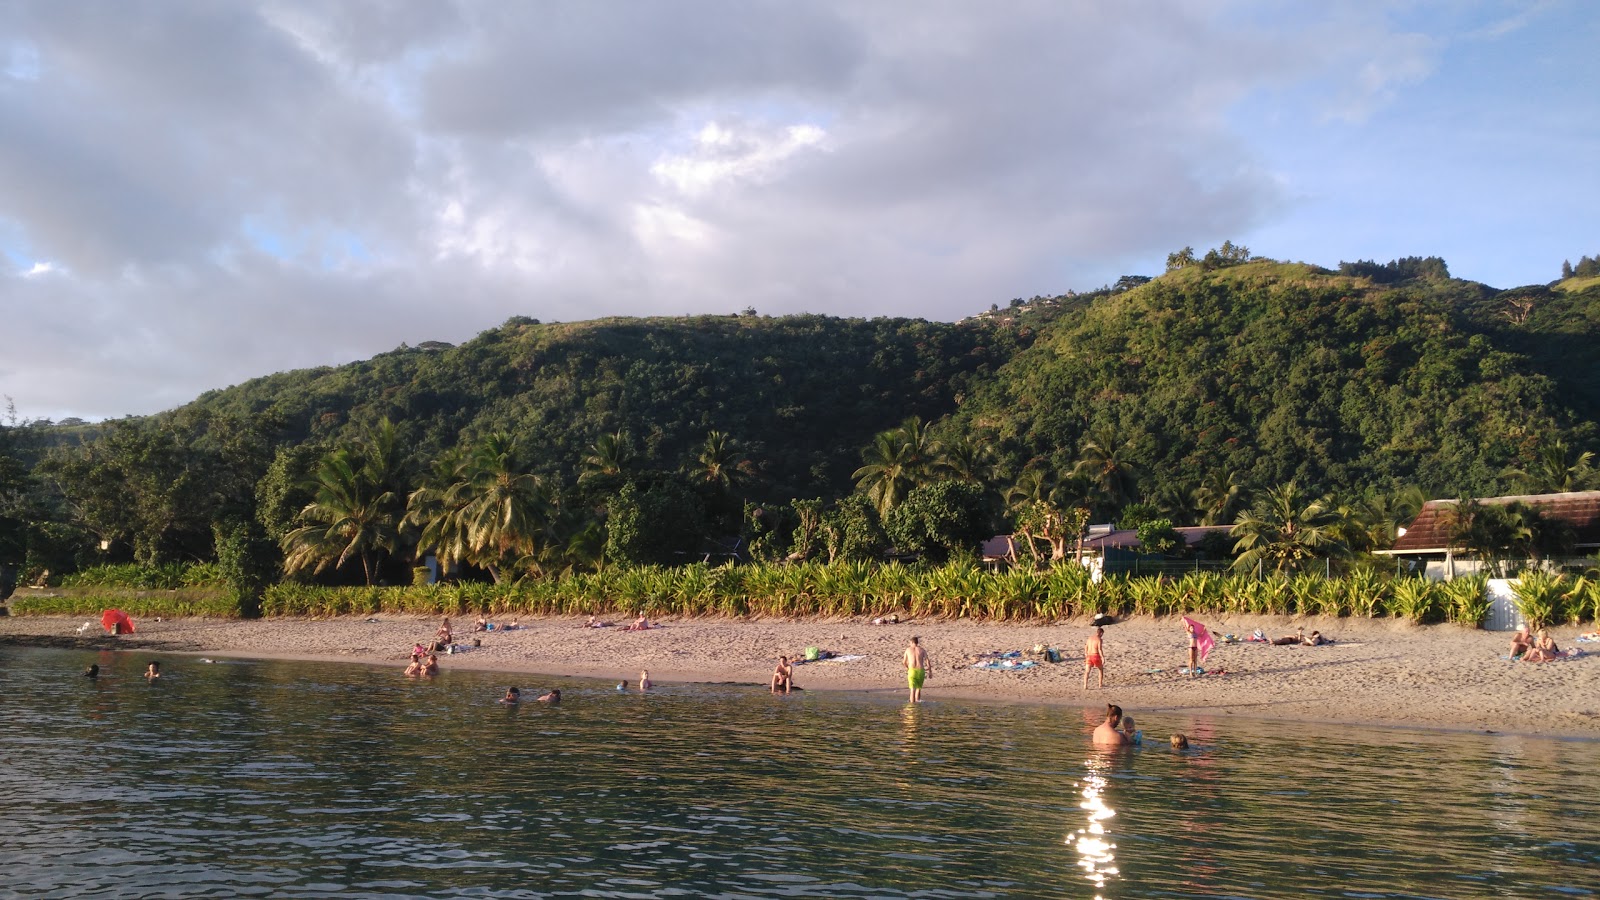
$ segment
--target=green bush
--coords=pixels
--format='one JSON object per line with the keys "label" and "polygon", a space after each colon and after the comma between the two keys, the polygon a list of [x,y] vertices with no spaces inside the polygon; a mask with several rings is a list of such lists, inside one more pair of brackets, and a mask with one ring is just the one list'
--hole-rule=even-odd
{"label": "green bush", "polygon": [[1565,601],[1569,586],[1565,577],[1541,571],[1525,571],[1512,585],[1513,600],[1518,611],[1530,627],[1535,630],[1562,622],[1565,611]]}
{"label": "green bush", "polygon": [[77,588],[100,588],[130,590],[175,590],[181,588],[215,587],[227,584],[223,571],[216,563],[170,563],[158,565],[130,564],[95,566],[66,576],[61,581],[62,587]]}
{"label": "green bush", "polygon": [[237,600],[222,591],[202,591],[184,590],[156,593],[126,593],[113,590],[93,590],[66,595],[32,596],[13,596],[8,604],[12,615],[57,615],[84,616],[98,621],[100,614],[107,608],[121,609],[135,619],[162,617],[212,617],[235,618],[241,616]]}

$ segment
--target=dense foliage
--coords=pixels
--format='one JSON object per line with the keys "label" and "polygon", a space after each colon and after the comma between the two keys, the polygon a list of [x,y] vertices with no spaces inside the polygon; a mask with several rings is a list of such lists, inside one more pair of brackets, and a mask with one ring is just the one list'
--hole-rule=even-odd
{"label": "dense foliage", "polygon": [[[1017,532],[1022,555],[1042,569],[1067,556],[1088,522],[1122,519],[1158,550],[1190,553],[1172,526],[1228,523],[1242,572],[1295,574],[1331,557],[1358,573],[1360,554],[1388,544],[1426,496],[1477,496],[1599,487],[1592,449],[1600,432],[1600,285],[1580,278],[1504,291],[1453,279],[1437,257],[1342,263],[1337,271],[1261,259],[1230,243],[1200,255],[1188,247],[1172,255],[1162,277],[1127,276],[1101,291],[1013,302],[956,324],[897,319],[732,316],[545,324],[518,317],[458,347],[430,342],[341,367],[281,373],[208,394],[172,413],[93,426],[0,422],[0,596],[20,570],[31,580],[105,563],[216,562],[226,600],[244,611],[301,588],[280,579],[407,585],[427,554],[456,577],[508,584],[604,577],[617,570],[713,561],[868,564],[893,554],[961,565],[985,534]],[[1562,536],[1527,519],[1509,526],[1486,513],[1460,521],[1459,544],[1503,557],[1552,554]]]}

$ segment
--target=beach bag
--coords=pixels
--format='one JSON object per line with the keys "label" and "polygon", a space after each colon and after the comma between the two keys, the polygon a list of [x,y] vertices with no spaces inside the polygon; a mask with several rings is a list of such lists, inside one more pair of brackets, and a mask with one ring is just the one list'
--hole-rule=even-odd
{"label": "beach bag", "polygon": [[806,661],[817,661],[820,657],[820,649],[816,646],[808,646],[805,651],[805,657]]}
{"label": "beach bag", "polygon": [[1061,662],[1061,656],[1059,651],[1055,648],[1047,648],[1045,652],[1045,656],[1048,662],[1053,663],[1057,663]]}

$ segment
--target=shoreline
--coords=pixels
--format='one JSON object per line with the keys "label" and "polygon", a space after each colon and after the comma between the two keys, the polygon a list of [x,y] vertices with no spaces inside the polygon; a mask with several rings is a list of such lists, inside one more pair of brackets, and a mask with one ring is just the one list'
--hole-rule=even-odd
{"label": "shoreline", "polygon": [[[1219,642],[1197,678],[1179,675],[1188,644],[1178,618],[1133,618],[1105,628],[1106,688],[1082,689],[1083,641],[1093,630],[1086,620],[1032,624],[932,620],[875,626],[864,620],[668,619],[660,629],[585,628],[579,617],[529,619],[519,630],[470,634],[472,618],[453,619],[457,644],[482,643],[476,650],[440,657],[441,667],[512,674],[633,681],[647,668],[653,681],[766,685],[778,655],[814,646],[860,659],[803,663],[795,667],[795,684],[807,689],[905,696],[900,654],[912,634],[920,635],[934,662],[924,696],[998,703],[1032,703],[1083,708],[1116,702],[1134,713],[1209,714],[1278,721],[1600,740],[1600,650],[1545,664],[1502,660],[1510,635],[1443,625],[1418,626],[1387,619],[1335,619],[1242,615],[1206,621],[1214,633],[1246,636],[1259,627],[1271,638],[1313,628],[1336,640],[1332,646],[1308,647]],[[138,621],[135,635],[108,637],[97,625],[78,636],[81,618],[60,616],[0,616],[0,643],[66,649],[108,649],[258,659],[349,662],[404,669],[412,643],[431,641],[439,619],[380,613],[372,617]],[[1020,670],[989,671],[971,668],[972,657],[989,651],[1027,650],[1039,644],[1060,649],[1063,661]],[[1561,648],[1589,648],[1573,641],[1581,627],[1551,629]]]}

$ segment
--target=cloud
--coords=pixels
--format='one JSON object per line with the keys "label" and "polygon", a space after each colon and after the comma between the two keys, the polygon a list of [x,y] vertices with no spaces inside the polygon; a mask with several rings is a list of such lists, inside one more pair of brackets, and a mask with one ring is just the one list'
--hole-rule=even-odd
{"label": "cloud", "polygon": [[1236,111],[1264,91],[1314,84],[1322,107],[1304,112],[1356,122],[1434,69],[1431,39],[1358,9],[1303,21],[1274,21],[1276,3],[1037,2],[873,4],[750,0],[490,2],[122,0],[118,2],[0,6],[0,32],[12,36],[0,81],[0,248],[15,264],[0,280],[0,317],[31,338],[0,366],[0,390],[36,414],[110,416],[169,408],[211,388],[289,367],[349,361],[408,342],[462,339],[518,313],[549,319],[740,310],[958,318],[999,298],[1094,285],[1205,235],[1240,235],[1283,210],[1288,190],[1233,122]]}

